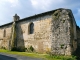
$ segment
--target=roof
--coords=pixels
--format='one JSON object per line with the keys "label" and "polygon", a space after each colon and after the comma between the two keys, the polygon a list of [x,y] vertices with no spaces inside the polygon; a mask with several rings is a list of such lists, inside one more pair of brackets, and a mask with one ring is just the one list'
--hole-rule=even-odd
{"label": "roof", "polygon": [[[21,19],[18,21],[15,22],[20,22],[25,21],[29,19],[30,19],[42,16],[53,13],[54,11],[63,9],[65,8],[60,8],[58,9],[57,9],[49,11],[42,13],[35,15],[31,16]],[[6,25],[10,25],[14,22],[11,22],[0,26],[1,27],[8,26]]]}

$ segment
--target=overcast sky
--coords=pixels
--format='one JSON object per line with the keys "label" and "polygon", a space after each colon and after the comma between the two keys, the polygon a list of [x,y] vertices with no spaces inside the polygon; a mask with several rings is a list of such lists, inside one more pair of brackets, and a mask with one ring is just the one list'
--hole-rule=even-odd
{"label": "overcast sky", "polygon": [[13,17],[15,14],[16,12],[20,17],[21,19],[26,17],[41,13],[48,11],[53,10],[60,8],[62,8],[71,9],[75,18],[77,25],[80,26],[80,0],[0,0],[0,25],[6,24],[7,23],[12,22],[13,18]]}

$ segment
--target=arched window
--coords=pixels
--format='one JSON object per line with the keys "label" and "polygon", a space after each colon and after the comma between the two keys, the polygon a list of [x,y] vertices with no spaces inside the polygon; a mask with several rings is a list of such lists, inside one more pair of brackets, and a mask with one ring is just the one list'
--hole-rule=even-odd
{"label": "arched window", "polygon": [[29,28],[29,34],[33,34],[34,30],[34,24],[32,23],[30,23]]}
{"label": "arched window", "polygon": [[6,30],[4,28],[3,32],[4,30],[3,37],[6,37]]}

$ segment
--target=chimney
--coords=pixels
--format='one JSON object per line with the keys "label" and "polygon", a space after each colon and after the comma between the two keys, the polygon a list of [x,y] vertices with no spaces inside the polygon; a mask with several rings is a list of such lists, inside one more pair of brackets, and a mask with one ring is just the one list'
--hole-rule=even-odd
{"label": "chimney", "polygon": [[13,15],[13,20],[15,21],[19,21],[20,18],[16,13],[14,17]]}

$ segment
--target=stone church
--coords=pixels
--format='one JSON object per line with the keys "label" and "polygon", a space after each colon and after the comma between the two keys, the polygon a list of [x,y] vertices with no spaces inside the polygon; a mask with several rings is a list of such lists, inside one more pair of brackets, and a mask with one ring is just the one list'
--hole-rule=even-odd
{"label": "stone church", "polygon": [[16,13],[14,17],[13,15],[13,22],[8,23],[0,26],[0,48],[4,47],[5,48],[10,50],[15,47],[18,48],[18,47],[23,48],[23,47],[25,48],[29,48],[31,45],[35,50],[37,52],[42,53],[51,52],[52,54],[59,55],[69,55],[73,54],[76,50],[80,43],[80,29],[76,24],[72,11],[69,9],[60,8],[58,9],[46,12],[32,16],[21,19],[20,18]]}

